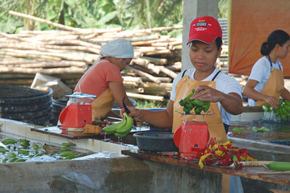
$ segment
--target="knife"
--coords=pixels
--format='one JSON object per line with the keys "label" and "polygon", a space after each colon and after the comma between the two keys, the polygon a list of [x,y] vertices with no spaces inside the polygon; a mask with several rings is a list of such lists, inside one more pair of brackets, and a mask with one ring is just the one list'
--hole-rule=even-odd
{"label": "knife", "polygon": [[130,112],[130,111],[125,104],[125,96],[122,101],[123,105],[124,108],[126,113],[129,114]]}

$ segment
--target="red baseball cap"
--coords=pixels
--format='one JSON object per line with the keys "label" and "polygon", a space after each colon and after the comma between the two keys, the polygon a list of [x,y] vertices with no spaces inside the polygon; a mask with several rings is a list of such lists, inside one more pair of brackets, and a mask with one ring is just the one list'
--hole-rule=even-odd
{"label": "red baseball cap", "polygon": [[198,40],[208,44],[210,44],[218,37],[222,38],[222,30],[219,24],[219,23],[214,17],[210,16],[201,16],[203,17],[199,17],[193,20],[191,24],[189,34],[189,38],[187,44],[194,40]]}

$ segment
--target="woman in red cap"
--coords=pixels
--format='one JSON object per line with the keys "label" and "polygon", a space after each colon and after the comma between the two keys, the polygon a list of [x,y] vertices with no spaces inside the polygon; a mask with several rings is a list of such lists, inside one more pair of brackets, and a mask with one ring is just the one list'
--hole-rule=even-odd
{"label": "woman in red cap", "polygon": [[[189,55],[194,68],[185,70],[176,77],[173,82],[170,100],[166,110],[160,111],[155,111],[142,110],[130,107],[131,112],[129,116],[140,119],[152,125],[159,127],[171,127],[174,133],[186,117],[178,112],[183,112],[183,106],[180,106],[179,101],[189,95],[192,89],[196,89],[195,94],[190,100],[197,99],[203,101],[210,101],[210,105],[209,110],[212,115],[204,116],[204,120],[208,125],[210,137],[216,138],[216,141],[220,143],[227,141],[227,131],[230,124],[230,118],[232,113],[234,115],[242,113],[243,108],[242,101],[242,92],[241,85],[233,78],[222,72],[215,67],[216,61],[221,54],[222,36],[222,30],[217,20],[210,16],[203,16],[193,20],[190,27],[189,38],[187,43],[190,47]],[[187,120],[202,120],[202,116],[198,116],[194,115],[187,115]]]}

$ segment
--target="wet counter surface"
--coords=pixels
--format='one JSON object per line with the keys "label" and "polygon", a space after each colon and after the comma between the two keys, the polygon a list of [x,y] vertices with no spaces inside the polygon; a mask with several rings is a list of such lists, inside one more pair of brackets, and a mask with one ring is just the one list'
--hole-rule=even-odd
{"label": "wet counter surface", "polygon": [[286,145],[290,145],[290,123],[288,122],[268,122],[261,120],[254,120],[256,121],[246,122],[232,122],[230,127],[229,130],[228,136],[231,137],[253,140],[265,141],[273,143]]}
{"label": "wet counter surface", "polygon": [[[102,132],[97,134],[91,133],[83,134],[82,132],[74,131],[69,131],[60,127],[56,126],[52,126],[54,127],[33,128],[29,129],[32,131],[58,136],[70,139],[78,139],[89,138],[93,138],[100,139],[112,136],[112,134],[107,134],[104,132]],[[144,126],[140,127],[136,127],[132,128],[131,133],[142,132],[147,131],[151,130],[149,129],[151,128]]]}
{"label": "wet counter surface", "polygon": [[[223,174],[232,175],[238,176],[251,179],[256,180],[272,183],[284,185],[290,185],[290,173],[288,172],[279,172],[279,174],[275,174],[271,172],[273,172],[262,166],[258,167],[244,167],[240,169],[235,169],[228,167],[222,166],[224,167],[216,166],[205,166],[202,170],[206,171],[219,173]],[[194,161],[189,161],[185,159],[174,157],[169,156],[159,155],[155,153],[141,152],[142,151],[137,152],[133,152],[129,150],[125,150],[121,153],[138,159],[151,161],[169,164],[183,167],[187,167],[196,169],[201,170],[198,164],[193,162]]]}

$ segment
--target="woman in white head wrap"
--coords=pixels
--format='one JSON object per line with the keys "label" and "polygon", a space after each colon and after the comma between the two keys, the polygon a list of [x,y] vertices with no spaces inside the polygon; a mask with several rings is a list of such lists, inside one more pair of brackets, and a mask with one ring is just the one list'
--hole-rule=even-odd
{"label": "woman in white head wrap", "polygon": [[129,106],[133,106],[129,100],[124,89],[123,80],[121,75],[121,71],[126,68],[126,65],[129,64],[134,56],[134,52],[132,44],[128,40],[124,39],[115,39],[102,46],[100,50],[101,57],[99,61],[92,66],[83,76],[79,81],[75,87],[74,92],[96,95],[98,97],[91,103],[92,107],[92,121],[96,120],[100,120],[106,116],[119,116],[111,111],[115,99],[118,106],[122,107],[122,100],[125,96],[125,103]]}

